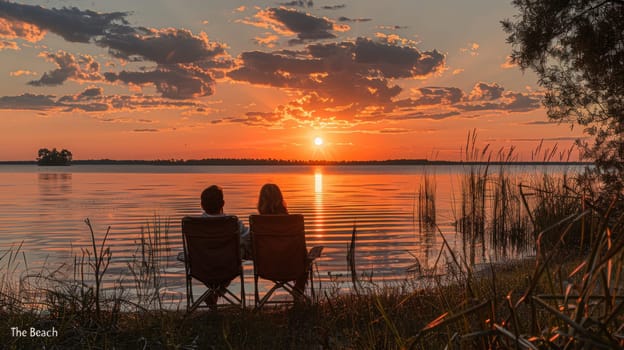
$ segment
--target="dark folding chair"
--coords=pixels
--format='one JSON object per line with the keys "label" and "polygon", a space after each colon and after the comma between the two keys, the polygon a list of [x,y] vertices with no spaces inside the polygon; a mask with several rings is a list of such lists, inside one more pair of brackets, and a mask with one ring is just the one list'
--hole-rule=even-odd
{"label": "dark folding chair", "polygon": [[[313,271],[312,267],[315,260],[321,254],[323,247],[315,247],[308,252],[306,248],[304,221],[303,215],[296,214],[292,215],[251,215],[249,220],[252,243],[254,268],[255,306],[257,310],[268,303],[276,304],[283,303],[291,303],[300,298],[310,302],[314,299]],[[261,277],[274,283],[271,289],[260,299],[258,281]],[[273,293],[280,288],[285,290],[292,296],[294,300],[283,300],[279,301],[271,300]],[[311,299],[295,287],[295,281],[300,280],[309,280]]]}
{"label": "dark folding chair", "polygon": [[[230,304],[239,305],[245,309],[244,277],[240,253],[240,231],[237,216],[222,216],[220,217],[183,217],[182,222],[182,230],[186,279],[187,303],[187,309],[189,313],[206,303],[205,307],[215,308],[222,305],[215,302],[220,296]],[[195,301],[193,296],[193,279],[203,283],[208,289]],[[240,297],[228,289],[229,283],[240,275]]]}

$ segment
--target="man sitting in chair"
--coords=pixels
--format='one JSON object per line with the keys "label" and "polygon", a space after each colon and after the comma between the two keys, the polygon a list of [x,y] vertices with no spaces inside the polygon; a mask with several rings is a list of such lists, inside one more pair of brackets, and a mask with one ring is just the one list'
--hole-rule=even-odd
{"label": "man sitting in chair", "polygon": [[[223,191],[222,188],[216,185],[211,185],[204,190],[201,194],[201,206],[204,212],[202,216],[214,217],[215,216],[226,216],[223,211],[224,201]],[[251,238],[249,232],[249,228],[246,227],[240,218],[238,222],[240,231],[240,250],[241,258],[245,260],[251,260]]]}

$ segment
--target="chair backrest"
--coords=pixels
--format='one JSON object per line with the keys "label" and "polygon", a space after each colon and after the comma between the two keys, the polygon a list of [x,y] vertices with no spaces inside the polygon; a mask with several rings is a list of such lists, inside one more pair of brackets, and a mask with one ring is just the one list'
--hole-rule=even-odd
{"label": "chair backrest", "polygon": [[291,281],[300,278],[307,270],[306,258],[307,254],[305,238],[304,217],[298,213],[289,215],[251,215],[249,219],[254,259],[254,271],[259,277],[275,281]]}
{"label": "chair backrest", "polygon": [[182,218],[182,230],[187,271],[189,275],[206,284],[217,284],[230,281],[240,274],[241,268],[240,250],[239,246],[240,238],[240,231],[237,216],[187,217]]}

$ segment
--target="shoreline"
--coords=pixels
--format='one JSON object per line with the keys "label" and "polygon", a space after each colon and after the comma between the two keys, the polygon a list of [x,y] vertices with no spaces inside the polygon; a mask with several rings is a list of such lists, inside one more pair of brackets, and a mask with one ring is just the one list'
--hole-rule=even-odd
{"label": "shoreline", "polygon": [[[104,159],[100,160],[73,160],[70,165],[144,165],[167,166],[364,166],[368,165],[381,166],[435,166],[446,165],[450,166],[465,165],[503,165],[536,166],[544,165],[553,166],[561,165],[584,166],[589,166],[593,164],[592,162],[569,161],[516,161],[512,162],[500,161],[435,161],[415,159],[407,159],[371,161],[302,161],[263,159],[254,160],[252,159],[215,159],[193,160],[113,160]],[[36,165],[45,167],[50,166],[62,166],[60,165],[38,165],[36,161],[0,161],[0,165]]]}

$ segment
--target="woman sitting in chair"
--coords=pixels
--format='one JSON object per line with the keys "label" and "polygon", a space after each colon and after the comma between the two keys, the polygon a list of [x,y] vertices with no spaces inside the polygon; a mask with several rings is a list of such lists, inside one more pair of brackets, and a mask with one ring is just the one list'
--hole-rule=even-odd
{"label": "woman sitting in chair", "polygon": [[[287,206],[280,189],[276,184],[268,183],[261,188],[257,207],[259,214],[264,215],[288,215]],[[303,294],[304,292],[307,281],[307,274],[305,274],[297,279],[294,287]]]}

